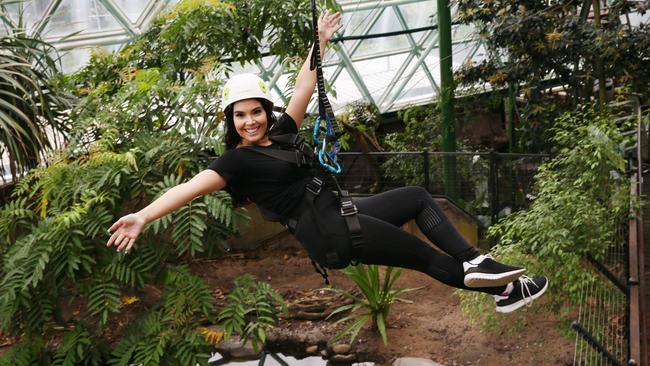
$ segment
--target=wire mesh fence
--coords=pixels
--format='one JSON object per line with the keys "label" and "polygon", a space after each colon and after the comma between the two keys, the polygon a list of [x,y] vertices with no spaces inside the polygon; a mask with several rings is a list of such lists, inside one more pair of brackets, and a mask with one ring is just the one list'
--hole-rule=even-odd
{"label": "wire mesh fence", "polygon": [[361,153],[341,153],[338,158],[345,168],[340,180],[345,188],[353,194],[374,194],[394,188],[409,185],[422,186],[435,195],[449,195],[445,188],[444,160],[452,158],[456,166],[455,173],[451,178],[455,194],[453,198],[458,205],[477,218],[485,228],[490,225],[499,217],[515,211],[527,208],[534,194],[534,176],[540,164],[549,159],[548,155],[530,154],[510,154],[490,152],[460,152],[448,153],[423,151],[425,152],[385,152]]}
{"label": "wire mesh fence", "polygon": [[581,299],[577,319],[571,324],[576,333],[574,360],[573,365],[578,366],[615,365],[626,365],[629,358],[628,327],[627,311],[628,307],[626,282],[628,277],[627,264],[627,254],[629,233],[627,220],[622,220],[614,229],[616,233],[615,237],[603,258],[599,259],[588,257],[594,271],[596,280],[583,285],[581,292]]}

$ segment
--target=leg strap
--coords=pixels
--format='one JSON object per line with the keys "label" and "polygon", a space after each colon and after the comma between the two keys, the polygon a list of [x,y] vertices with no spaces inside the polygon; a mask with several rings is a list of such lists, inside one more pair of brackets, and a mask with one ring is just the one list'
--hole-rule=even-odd
{"label": "leg strap", "polygon": [[353,202],[347,190],[340,190],[341,212],[342,217],[344,218],[348,229],[352,245],[352,256],[353,260],[358,260],[363,251],[363,236],[360,223],[358,217],[358,211],[356,206]]}

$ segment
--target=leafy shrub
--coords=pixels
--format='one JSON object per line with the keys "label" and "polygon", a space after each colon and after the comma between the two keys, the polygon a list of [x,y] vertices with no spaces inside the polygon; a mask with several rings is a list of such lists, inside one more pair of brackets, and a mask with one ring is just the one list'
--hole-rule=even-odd
{"label": "leafy shrub", "polygon": [[259,346],[264,344],[266,340],[265,331],[278,323],[278,316],[280,312],[287,314],[288,312],[284,299],[268,284],[263,282],[257,282],[252,275],[247,274],[234,279],[235,286],[228,296],[228,302],[219,314],[218,319],[224,326],[226,340],[234,333],[241,337],[242,342],[251,341],[254,348],[257,352]]}
{"label": "leafy shrub", "polygon": [[[173,213],[147,226],[129,255],[117,255],[113,249],[106,248],[106,230],[117,217],[137,210],[172,186],[183,182],[207,166],[210,156],[221,151],[222,115],[218,114],[220,89],[229,69],[218,61],[228,55],[241,62],[257,59],[264,44],[281,57],[305,56],[311,36],[306,1],[239,1],[236,9],[224,2],[209,0],[186,0],[156,20],[150,29],[121,51],[112,54],[94,53],[87,67],[70,77],[61,77],[60,82],[79,98],[78,103],[59,121],[72,131],[65,147],[52,154],[46,164],[31,171],[15,187],[11,201],[0,210],[0,327],[4,332],[25,336],[15,349],[28,350],[23,358],[45,364],[53,362],[92,363],[99,358],[98,364],[157,363],[163,353],[179,364],[195,364],[189,355],[202,345],[194,328],[197,314],[207,315],[205,297],[191,299],[175,290],[184,288],[179,284],[166,282],[163,302],[143,311],[131,330],[124,330],[124,342],[114,350],[111,346],[108,327],[125,309],[120,295],[137,292],[147,285],[159,285],[162,278],[187,278],[172,268],[201,256],[215,256],[228,249],[226,239],[237,232],[237,225],[248,220],[244,213],[234,210],[228,193],[211,194],[195,199]],[[81,313],[65,320],[62,309],[73,300]],[[54,326],[65,328],[56,335],[67,341],[62,344],[51,342]],[[203,294],[197,278],[182,283]]]}
{"label": "leafy shrub", "polygon": [[202,280],[191,274],[188,268],[184,266],[169,268],[165,281],[165,292],[161,306],[141,315],[127,326],[121,340],[112,351],[110,365],[195,365],[199,363],[205,364],[209,357],[210,343],[203,337],[199,325],[203,319],[212,319],[214,307],[210,290]]}
{"label": "leafy shrub", "polygon": [[[439,109],[434,105],[412,107],[398,113],[404,124],[404,131],[387,135],[384,140],[384,145],[388,151],[403,152],[440,152],[442,148],[442,123]],[[487,172],[489,163],[486,159],[477,159],[467,156],[457,158],[456,180],[458,184],[472,187],[473,197],[462,197],[458,199],[458,203],[469,212],[475,214],[482,213],[487,202],[487,190],[476,189],[487,181],[487,173],[481,174],[481,172]],[[398,184],[421,186],[425,186],[424,160],[422,156],[406,155],[393,155],[382,164],[383,175]],[[430,192],[441,193],[445,192],[442,176],[444,156],[435,154],[428,154],[429,184],[427,188]],[[469,149],[462,143],[458,143],[458,151],[466,151]]]}
{"label": "leafy shrub", "polygon": [[[623,134],[632,128],[631,122],[624,122],[620,126],[608,112],[599,112],[592,106],[584,106],[575,112],[565,114],[556,121],[553,140],[558,146],[559,152],[555,158],[541,166],[535,178],[536,192],[534,201],[528,210],[517,212],[505,218],[489,229],[489,235],[498,238],[498,244],[493,251],[503,262],[517,263],[526,267],[529,273],[543,274],[549,277],[550,284],[546,298],[546,306],[564,315],[579,301],[579,292],[583,285],[595,280],[583,261],[588,253],[600,259],[616,239],[616,229],[628,219],[630,205],[629,180],[626,174],[625,148],[630,145],[630,137]],[[499,326],[493,315],[494,300],[477,293],[459,291],[465,309],[488,326]]]}
{"label": "leafy shrub", "polygon": [[355,266],[349,266],[342,272],[352,279],[364,297],[359,297],[356,293],[336,288],[329,289],[353,301],[334,310],[328,317],[334,316],[339,313],[350,311],[350,315],[338,320],[337,323],[353,321],[335,336],[333,340],[338,340],[348,335],[354,340],[359,332],[369,320],[372,324],[373,329],[379,333],[386,346],[387,342],[386,325],[391,305],[396,301],[405,302],[410,302],[397,296],[416,289],[412,288],[394,288],[394,284],[401,274],[401,268],[394,271],[394,267],[387,267],[382,284],[379,273],[379,265],[359,265]]}

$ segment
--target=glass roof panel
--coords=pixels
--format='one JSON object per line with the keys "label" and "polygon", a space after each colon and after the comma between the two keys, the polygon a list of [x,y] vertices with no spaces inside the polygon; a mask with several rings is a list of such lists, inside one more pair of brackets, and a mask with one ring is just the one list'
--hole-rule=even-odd
{"label": "glass roof panel", "polygon": [[378,58],[374,58],[369,60],[356,62],[354,64],[357,70],[361,70],[360,74],[368,90],[374,101],[378,102],[385,91],[391,87],[391,82],[408,56],[405,52],[404,54]]}
{"label": "glass roof panel", "polygon": [[368,10],[364,10],[348,13],[344,13],[342,22],[345,36],[357,35],[362,34],[365,28],[372,19],[382,10],[380,9],[372,9]]}
{"label": "glass roof panel", "polygon": [[[408,80],[402,91],[399,91],[399,95],[393,102],[391,106],[385,106],[394,109],[396,105],[405,105],[421,103],[423,99],[432,100],[434,95],[434,89],[429,80],[427,75],[424,70],[421,64],[412,76]],[[439,83],[438,79],[434,73],[439,70],[434,71],[431,67],[430,69],[435,81]],[[437,62],[438,58],[434,57]]]}
{"label": "glass roof panel", "polygon": [[107,46],[98,46],[78,48],[66,51],[61,51],[59,55],[61,58],[62,68],[64,73],[71,73],[77,70],[83,66],[87,61],[92,53],[101,50],[109,53],[118,50],[120,47],[120,45],[109,45]]}
{"label": "glass roof panel", "polygon": [[127,16],[132,23],[136,23],[139,18],[148,4],[154,0],[112,0]]}
{"label": "glass roof panel", "polygon": [[[362,95],[347,70],[343,69],[337,79],[335,84],[336,96],[332,95],[328,96],[332,105],[333,110],[336,112],[342,111],[346,104],[352,101],[362,99]],[[323,70],[325,78],[329,79],[334,71],[335,67],[325,67]],[[312,104],[312,110],[317,110],[317,99],[313,97]]]}
{"label": "glass roof panel", "polygon": [[10,2],[5,5],[9,16],[13,23],[17,25],[19,20],[19,16],[22,12],[23,18],[23,23],[27,31],[32,31],[33,27],[43,16],[51,0],[31,0],[27,2]]}
{"label": "glass roof panel", "polygon": [[99,0],[63,0],[57,8],[48,23],[43,32],[43,36],[47,38],[65,36],[79,31],[84,34],[118,30],[123,29],[116,19],[112,16]]}
{"label": "glass roof panel", "polygon": [[417,3],[403,4],[396,7],[401,13],[403,17],[404,17],[409,28],[419,28],[437,23],[437,19],[434,18],[436,9],[436,2],[431,1],[427,4]]}
{"label": "glass roof panel", "polygon": [[[330,97],[335,109],[343,108],[345,104],[364,99],[372,99],[384,113],[411,101],[429,99],[437,93],[437,87],[432,86],[429,78],[439,79],[439,71],[437,43],[438,39],[436,30],[389,37],[345,41],[329,48],[324,69],[327,81],[333,84],[337,94]],[[117,49],[139,32],[145,31],[152,18],[179,0],[24,0],[22,5],[28,26],[33,27],[51,12],[43,32],[46,39],[65,50],[62,63],[65,72],[72,72],[80,68],[88,59],[92,49],[100,48],[108,50]],[[342,36],[367,35],[424,27],[436,23],[436,2],[428,0],[339,0],[340,5],[344,8]],[[278,76],[282,64],[274,56],[263,58],[260,62],[264,71],[253,63],[244,66],[232,65],[237,72],[246,71],[258,73],[268,81],[277,80],[272,92],[277,99],[276,104],[280,106],[284,102],[280,96],[286,89],[289,75],[284,71]],[[467,44],[467,39],[473,38],[473,26],[453,26],[454,48],[454,66],[458,67],[469,56],[476,62],[485,58],[485,49]],[[425,73],[422,65],[417,65],[421,52],[427,49],[433,49],[423,61],[432,69],[429,74]],[[19,4],[12,6],[12,19],[18,12]],[[76,32],[82,33],[60,42],[61,38]],[[132,23],[128,25],[119,23],[118,19]],[[418,51],[413,53],[414,43]],[[58,5],[51,11],[51,5]]]}

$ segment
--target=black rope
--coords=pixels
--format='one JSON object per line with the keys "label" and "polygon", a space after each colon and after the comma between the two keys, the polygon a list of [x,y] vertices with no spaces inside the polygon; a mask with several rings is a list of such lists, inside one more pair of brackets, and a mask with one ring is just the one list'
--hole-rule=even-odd
{"label": "black rope", "polygon": [[330,103],[327,96],[322,68],[322,56],[320,52],[320,43],[318,31],[318,18],[315,0],[311,0],[311,8],[313,32],[313,43],[312,56],[310,65],[310,69],[312,70],[316,69],[317,79],[317,86],[319,110],[319,115],[323,121],[329,121],[335,138],[338,138],[340,134],[340,130]]}
{"label": "black rope", "polygon": [[317,273],[321,275],[322,276],[324,280],[326,285],[329,286],[330,284],[328,277],[328,274],[327,269],[310,258],[312,265]]}
{"label": "black rope", "polygon": [[[430,25],[432,26],[427,26],[397,31],[388,32],[371,34],[362,35],[344,36],[332,38],[329,42],[336,43],[351,40],[363,40],[377,38],[389,37],[401,35],[408,34],[416,33],[431,30],[437,30],[439,25]],[[453,25],[458,25],[462,23],[456,21],[451,23]]]}

